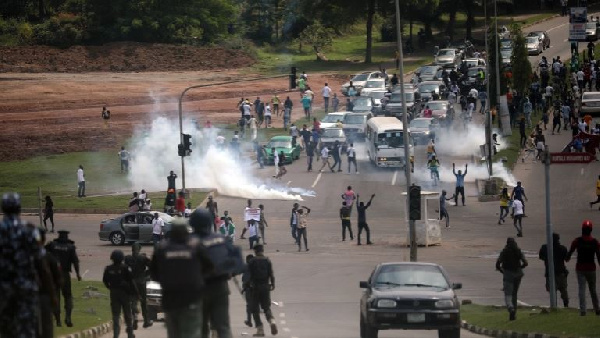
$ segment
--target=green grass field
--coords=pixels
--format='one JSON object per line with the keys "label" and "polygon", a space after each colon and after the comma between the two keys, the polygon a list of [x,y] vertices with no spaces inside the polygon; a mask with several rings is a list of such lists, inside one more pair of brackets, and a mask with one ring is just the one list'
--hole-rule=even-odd
{"label": "green grass field", "polygon": [[521,333],[542,333],[560,337],[600,337],[600,323],[595,315],[591,312],[585,317],[580,316],[578,309],[571,308],[566,310],[562,308],[552,312],[547,313],[543,313],[540,308],[525,308],[517,310],[517,319],[514,321],[508,321],[508,313],[505,308],[500,308],[472,304],[461,306],[461,317],[469,323],[475,325],[488,329],[509,330]]}
{"label": "green grass field", "polygon": [[[72,283],[72,289],[74,300],[74,308],[72,316],[73,327],[66,327],[64,324],[64,309],[61,309],[61,318],[63,321],[63,327],[55,327],[55,335],[58,336],[74,333],[111,321],[112,317],[110,308],[109,291],[102,282],[96,281],[88,281],[84,280],[80,282],[73,278]],[[97,297],[84,297],[85,292],[99,293]],[[65,302],[61,299],[61,305]]]}

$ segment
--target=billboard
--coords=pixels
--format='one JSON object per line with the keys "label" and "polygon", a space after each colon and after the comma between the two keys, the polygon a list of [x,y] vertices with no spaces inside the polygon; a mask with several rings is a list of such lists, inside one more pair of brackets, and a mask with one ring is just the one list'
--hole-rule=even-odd
{"label": "billboard", "polygon": [[571,10],[569,20],[569,41],[586,41],[586,34],[587,8],[585,7],[571,7],[570,10]]}

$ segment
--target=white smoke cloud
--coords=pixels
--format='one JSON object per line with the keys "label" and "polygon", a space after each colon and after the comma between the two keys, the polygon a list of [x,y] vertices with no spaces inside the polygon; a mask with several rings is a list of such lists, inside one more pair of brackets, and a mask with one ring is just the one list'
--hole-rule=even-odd
{"label": "white smoke cloud", "polygon": [[[219,149],[214,142],[219,131],[213,127],[208,132],[199,130],[192,121],[184,121],[184,133],[192,135],[192,155],[185,158],[186,182],[186,188],[213,188],[223,195],[256,199],[302,200],[302,196],[314,196],[314,192],[298,188],[288,187],[281,183],[261,180],[252,175],[252,164],[242,158],[238,159],[228,150]],[[177,148],[179,141],[179,121],[157,116],[153,121],[149,128],[135,131],[132,143],[129,179],[132,186],[138,189],[144,188],[148,191],[162,191],[166,189],[167,182],[166,178],[171,170],[179,175],[177,186],[181,187],[181,159],[178,155]]]}

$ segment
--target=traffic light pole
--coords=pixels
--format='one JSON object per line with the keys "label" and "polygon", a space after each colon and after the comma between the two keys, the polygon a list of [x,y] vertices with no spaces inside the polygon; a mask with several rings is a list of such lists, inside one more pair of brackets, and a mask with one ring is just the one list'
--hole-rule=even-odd
{"label": "traffic light pole", "polygon": [[557,307],[555,275],[554,262],[553,234],[551,218],[550,195],[550,155],[549,148],[546,144],[544,154],[545,176],[545,187],[546,193],[545,197],[546,211],[546,234],[547,256],[547,270],[548,286],[550,297],[550,305],[552,309],[556,309]]}
{"label": "traffic light pole", "polygon": [[[403,115],[402,119],[403,123],[403,139],[405,163],[406,188],[407,196],[406,201],[407,205],[406,209],[409,214],[411,204],[409,194],[409,190],[411,186],[411,172],[408,127],[408,114],[406,102],[404,83],[403,56],[402,41],[400,17],[400,11],[399,0],[395,0],[396,12],[397,45],[397,47],[399,54],[399,81],[402,100],[402,107]],[[416,234],[415,221],[407,217],[409,223],[410,253],[410,261],[417,261],[417,251]]]}

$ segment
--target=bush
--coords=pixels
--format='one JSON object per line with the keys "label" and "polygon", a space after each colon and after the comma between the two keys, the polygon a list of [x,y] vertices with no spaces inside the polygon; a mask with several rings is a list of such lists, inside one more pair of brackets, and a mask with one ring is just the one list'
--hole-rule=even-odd
{"label": "bush", "polygon": [[218,45],[224,48],[232,50],[239,50],[243,51],[249,55],[254,58],[258,58],[258,53],[256,47],[252,41],[243,38],[235,35],[231,35],[221,40]]}
{"label": "bush", "polygon": [[41,44],[60,47],[64,48],[73,45],[80,44],[84,39],[86,35],[84,30],[83,21],[81,17],[73,15],[59,15],[33,27],[33,37],[36,43]]}

